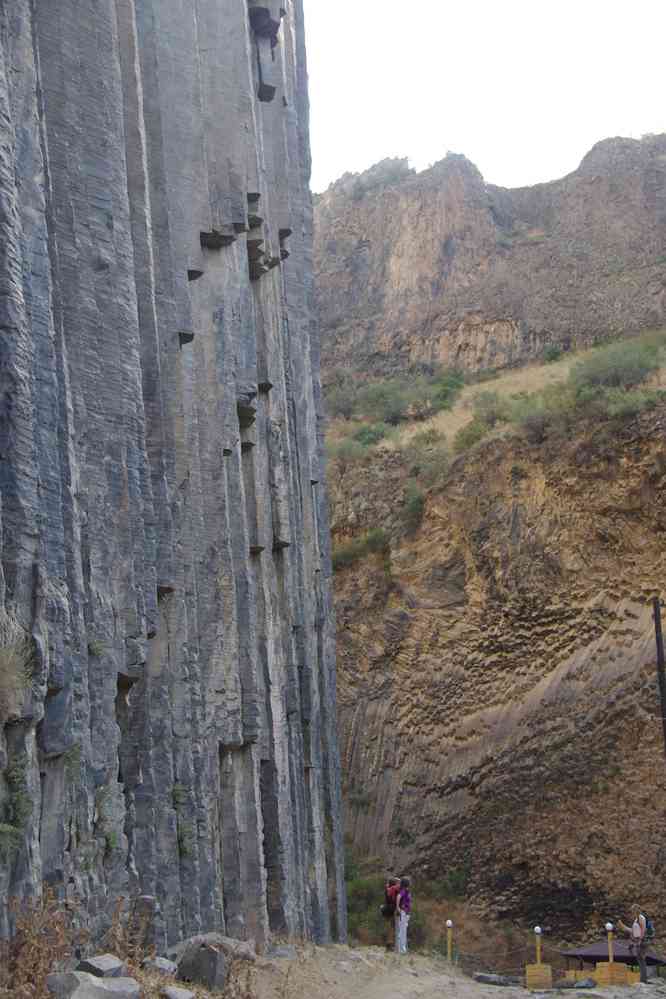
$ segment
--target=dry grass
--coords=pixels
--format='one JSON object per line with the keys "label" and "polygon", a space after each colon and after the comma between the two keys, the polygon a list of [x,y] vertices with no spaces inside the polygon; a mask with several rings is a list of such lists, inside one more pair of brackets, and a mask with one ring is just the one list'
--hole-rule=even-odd
{"label": "dry grass", "polygon": [[[56,899],[51,890],[46,890],[41,900],[14,900],[11,905],[17,932],[11,942],[0,942],[0,999],[50,999],[51,994],[46,987],[46,976],[56,971],[72,967],[73,956],[86,942],[86,934],[77,927],[77,915],[66,902]],[[180,983],[174,979],[141,967],[145,959],[154,956],[154,948],[148,944],[148,919],[134,917],[133,906],[122,896],[115,903],[110,927],[97,951],[112,953],[125,962],[128,974],[142,985],[144,999],[161,999],[162,991],[168,985],[189,989],[199,999],[256,999],[256,967],[247,961],[235,960],[231,963],[224,993],[213,993],[199,986]]]}
{"label": "dry grass", "polygon": [[74,915],[64,903],[56,899],[52,891],[46,890],[41,899],[14,901],[9,905],[15,921],[16,931],[14,938],[9,942],[0,944],[0,994],[15,999],[49,999],[51,994],[46,987],[46,977],[63,966],[73,954],[76,947],[84,943],[84,934],[76,928]]}
{"label": "dry grass", "polygon": [[34,662],[34,651],[31,639],[14,618],[3,610],[0,614],[0,723],[19,714],[26,692],[32,681]]}

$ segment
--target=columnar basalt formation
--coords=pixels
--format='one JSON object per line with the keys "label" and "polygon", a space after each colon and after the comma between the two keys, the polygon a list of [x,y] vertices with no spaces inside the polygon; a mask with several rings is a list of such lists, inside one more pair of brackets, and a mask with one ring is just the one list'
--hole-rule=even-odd
{"label": "columnar basalt formation", "polygon": [[666,321],[666,135],[654,135],[641,140],[611,139],[598,143],[584,158],[578,170],[560,180],[512,191],[487,184],[475,166],[462,156],[452,155],[417,175],[402,161],[387,161],[360,175],[346,175],[315,200],[315,265],[325,367],[340,367],[371,374],[403,370],[408,364],[437,363],[470,371],[515,365],[541,356],[549,344],[565,349],[660,325]]}
{"label": "columnar basalt formation", "polygon": [[527,927],[543,920],[557,938],[592,932],[638,897],[651,913],[665,911],[663,826],[666,773],[651,598],[666,589],[666,405],[638,418],[582,428],[570,437],[535,446],[520,438],[487,441],[457,460],[441,485],[427,496],[422,525],[406,536],[401,511],[413,460],[409,453],[378,449],[364,465],[350,464],[330,477],[333,537],[342,543],[381,524],[391,539],[391,550],[340,570],[336,578],[340,736],[349,833],[358,853],[386,858],[387,865],[414,873],[417,887],[427,881],[465,893],[477,910]]}
{"label": "columnar basalt formation", "polygon": [[2,564],[0,595],[6,634],[27,637],[32,662],[17,665],[15,638],[0,650],[0,905],[0,935],[12,931],[6,900],[39,892],[43,881],[77,901],[97,934],[118,895],[154,896],[157,943],[214,928],[261,943],[272,933],[327,939],[345,934],[335,705],[334,642],[326,502],[321,481],[319,353],[313,322],[307,89],[301,1],[257,4],[243,0],[59,0],[56,4],[16,0],[0,12],[0,465]]}

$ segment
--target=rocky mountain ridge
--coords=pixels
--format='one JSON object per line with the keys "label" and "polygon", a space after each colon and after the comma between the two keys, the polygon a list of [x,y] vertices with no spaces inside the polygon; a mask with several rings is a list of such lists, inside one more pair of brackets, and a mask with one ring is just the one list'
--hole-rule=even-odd
{"label": "rocky mountain ridge", "polygon": [[403,370],[412,364],[435,363],[471,371],[515,365],[541,356],[547,346],[582,347],[611,336],[663,325],[666,309],[666,134],[636,140],[616,138],[597,143],[574,173],[554,182],[512,190],[491,186],[464,156],[452,155],[417,175],[402,161],[387,161],[360,175],[347,175],[315,199],[315,262],[318,312],[322,329],[324,369],[341,368],[369,376]]}

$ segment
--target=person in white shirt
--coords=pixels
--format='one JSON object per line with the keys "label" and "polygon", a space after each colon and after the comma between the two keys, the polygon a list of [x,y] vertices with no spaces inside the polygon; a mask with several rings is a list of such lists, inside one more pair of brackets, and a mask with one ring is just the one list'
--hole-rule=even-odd
{"label": "person in white shirt", "polygon": [[646,937],[647,929],[647,917],[641,912],[641,907],[637,905],[633,905],[630,910],[633,918],[632,926],[628,926],[620,920],[617,921],[617,925],[620,930],[628,934],[631,938],[630,948],[636,955],[640,970],[640,979],[642,983],[647,983],[647,962],[646,957],[648,946],[648,942]]}

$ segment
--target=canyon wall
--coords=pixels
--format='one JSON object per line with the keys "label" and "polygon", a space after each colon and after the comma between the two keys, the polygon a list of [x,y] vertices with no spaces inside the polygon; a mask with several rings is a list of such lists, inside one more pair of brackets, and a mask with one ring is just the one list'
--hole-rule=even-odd
{"label": "canyon wall", "polygon": [[666,818],[666,766],[656,674],[656,653],[651,597],[663,592],[666,572],[666,407],[632,420],[582,427],[574,436],[534,446],[521,437],[489,440],[454,462],[440,487],[428,492],[422,524],[414,531],[406,531],[403,511],[410,468],[409,452],[380,448],[364,463],[337,467],[331,477],[333,535],[339,546],[381,524],[390,538],[390,550],[337,570],[339,716],[348,828],[356,851],[415,877],[415,890],[462,891],[481,915],[510,920],[527,927],[541,921],[560,939],[594,931],[637,899],[657,920],[665,911],[663,826]]}
{"label": "canyon wall", "polygon": [[312,309],[312,211],[309,190],[308,100],[301,0],[198,0],[187,5],[175,0],[16,0],[0,7],[0,442],[2,642],[0,646],[0,935],[12,931],[7,899],[38,895],[43,882],[78,905],[94,936],[103,929],[117,896],[144,896],[153,914],[157,946],[198,931],[216,929],[263,944],[271,933],[325,939],[346,935],[335,704],[335,657],[326,498],[322,479],[319,349]]}
{"label": "canyon wall", "polygon": [[468,159],[454,154],[417,175],[402,160],[384,161],[362,175],[347,175],[315,199],[315,256],[317,293],[325,365],[372,375],[401,371],[411,364],[436,363],[471,371],[515,365],[541,356],[549,344],[567,349],[663,324],[666,318],[666,134],[636,140],[616,138],[601,142],[584,158],[578,170],[559,181],[511,191],[489,185]]}

